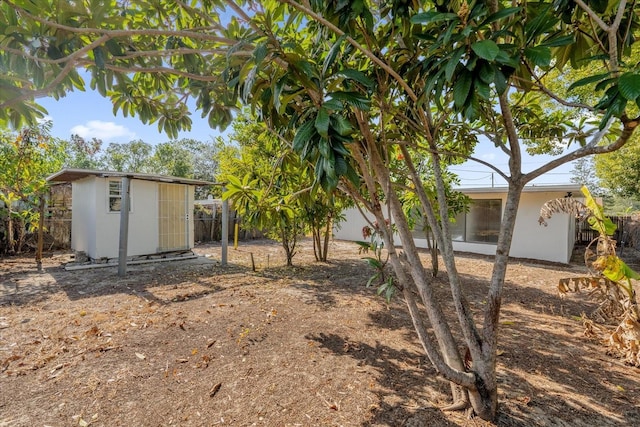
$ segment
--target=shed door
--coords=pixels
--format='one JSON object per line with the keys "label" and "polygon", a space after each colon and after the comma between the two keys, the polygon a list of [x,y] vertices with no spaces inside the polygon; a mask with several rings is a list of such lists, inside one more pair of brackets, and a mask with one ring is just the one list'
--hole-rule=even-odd
{"label": "shed door", "polygon": [[187,210],[188,204],[188,187],[180,184],[173,184],[159,183],[159,252],[188,249],[188,220],[189,218]]}

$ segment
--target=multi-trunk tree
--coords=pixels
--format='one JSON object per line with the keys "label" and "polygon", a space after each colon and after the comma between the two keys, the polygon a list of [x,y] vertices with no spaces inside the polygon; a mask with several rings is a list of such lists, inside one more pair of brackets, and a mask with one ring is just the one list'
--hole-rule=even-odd
{"label": "multi-trunk tree", "polygon": [[38,207],[41,199],[46,196],[46,177],[50,174],[57,171],[63,161],[62,143],[49,135],[50,122],[45,122],[37,126],[23,128],[19,132],[5,133],[0,133],[0,252],[7,252],[12,253],[21,252],[27,229],[35,230],[38,226],[40,214]]}
{"label": "multi-trunk tree", "polygon": [[222,196],[232,200],[235,208],[241,215],[245,226],[259,229],[282,244],[287,260],[287,265],[291,267],[299,238],[308,232],[312,235],[316,260],[327,261],[330,237],[335,220],[340,218],[340,211],[345,202],[338,194],[328,193],[314,189],[313,169],[294,153],[290,144],[282,142],[280,138],[265,126],[254,122],[244,117],[239,117],[234,124],[234,132],[230,134],[226,148],[220,150],[217,158],[220,164],[220,173],[217,178],[219,182],[224,183],[228,191]]}
{"label": "multi-trunk tree", "polygon": [[[132,0],[124,1],[53,2],[42,0],[4,0],[0,6],[0,122],[32,121],[40,111],[35,98],[45,95],[58,96],[85,85],[75,69],[84,68],[93,76],[89,85],[113,100],[115,110],[137,115],[145,122],[155,122],[170,135],[191,124],[185,100],[193,96],[201,113],[213,125],[228,125],[235,109],[248,104],[266,125],[287,141],[307,166],[311,163],[316,184],[326,191],[342,190],[375,217],[390,254],[390,261],[422,346],[439,373],[451,382],[454,401],[449,409],[470,407],[480,418],[495,419],[497,408],[496,353],[505,274],[520,195],[526,183],[558,166],[582,157],[615,151],[627,144],[639,123],[640,77],[637,62],[628,60],[639,33],[636,1],[565,0],[532,2],[406,1],[392,2],[297,0],[232,1],[202,0],[197,2]],[[471,158],[495,170],[508,184],[494,268],[483,312],[472,312],[456,267],[451,239],[446,180],[446,164]],[[444,259],[457,321],[447,322],[416,249],[401,198],[409,191],[413,192]],[[493,144],[510,157],[505,171],[473,157],[475,143]],[[546,85],[551,75],[590,65],[585,77],[573,82],[565,95]],[[552,153],[553,160],[531,171],[523,170],[522,151]],[[589,105],[571,94],[582,89],[596,92],[599,100]],[[435,194],[429,195],[422,182],[428,166]],[[577,115],[596,120],[595,127],[576,119]],[[468,351],[472,363],[465,365],[461,351]],[[393,219],[393,226],[385,226],[387,208]]]}

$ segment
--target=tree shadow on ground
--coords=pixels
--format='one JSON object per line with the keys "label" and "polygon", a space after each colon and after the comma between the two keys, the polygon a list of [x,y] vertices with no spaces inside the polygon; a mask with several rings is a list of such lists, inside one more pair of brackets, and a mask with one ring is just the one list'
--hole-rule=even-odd
{"label": "tree shadow on ground", "polygon": [[[576,426],[600,425],[605,426],[636,425],[640,422],[638,369],[624,366],[614,358],[605,354],[605,347],[582,336],[583,327],[579,319],[583,312],[589,313],[597,307],[597,303],[580,294],[562,299],[557,295],[555,283],[550,283],[548,289],[540,289],[540,283],[518,283],[507,279],[503,302],[499,349],[498,376],[501,405],[497,424],[506,426],[563,425],[568,416],[574,419]],[[336,354],[356,358],[363,364],[375,368],[381,389],[376,391],[381,406],[375,413],[374,422],[389,425],[401,419],[413,419],[416,408],[430,407],[427,419],[434,419],[432,425],[447,421],[441,413],[427,404],[415,404],[415,398],[428,402],[442,401],[448,397],[448,388],[443,381],[434,381],[435,373],[430,367],[419,373],[404,366],[411,360],[424,356],[418,343],[410,319],[401,301],[395,299],[385,309],[369,313],[372,325],[393,330],[404,330],[406,340],[415,343],[415,353],[410,350],[399,351],[378,343],[374,346],[338,335],[318,335],[309,337]],[[462,275],[463,283],[470,300],[475,301],[474,312],[481,316],[488,285],[488,280],[471,275]],[[314,297],[320,302],[324,301],[324,294],[340,292],[369,292],[374,299],[373,292],[363,287],[340,286],[335,284],[325,286],[303,285],[304,290],[318,294]],[[446,303],[445,312],[454,325],[457,320],[450,304],[449,290],[446,279],[442,278],[433,283],[437,291]],[[387,378],[402,378],[403,387],[396,387]],[[438,390],[439,396],[435,400],[425,390]],[[567,266],[566,272],[576,275],[576,270]],[[387,403],[391,397],[397,400],[393,404]],[[441,418],[433,418],[432,409]],[[609,369],[614,365],[622,369]]]}
{"label": "tree shadow on ground", "polygon": [[433,403],[435,395],[440,399],[446,399],[447,384],[438,378],[434,368],[422,365],[423,355],[406,349],[396,349],[378,342],[373,346],[362,342],[354,341],[336,334],[327,334],[309,334],[304,338],[317,342],[319,347],[341,357],[348,357],[358,360],[357,365],[365,369],[370,368],[376,374],[376,384],[371,391],[377,396],[378,404],[372,408],[373,417],[362,425],[393,425],[430,426],[454,426]]}
{"label": "tree shadow on ground", "polygon": [[[95,269],[67,271],[63,266],[45,267],[41,273],[36,271],[24,270],[4,274],[0,283],[0,305],[10,305],[21,306],[45,301],[58,292],[64,292],[70,300],[77,300],[123,293],[138,297],[146,301],[161,304],[175,303],[203,297],[224,289],[215,283],[215,278],[224,275],[235,275],[246,276],[247,267],[235,265],[222,266],[211,261],[205,262],[199,258],[128,266],[126,276],[118,277],[117,267],[112,266]],[[155,295],[159,289],[174,290],[168,297]],[[243,282],[239,281],[237,286],[242,286]]]}
{"label": "tree shadow on ground", "polygon": [[[613,356],[607,355],[605,347],[601,343],[590,340],[583,335],[584,327],[578,316],[596,305],[591,301],[560,301],[560,298],[531,287],[518,287],[517,292],[519,298],[503,303],[499,351],[499,380],[503,395],[511,397],[508,405],[504,405],[501,412],[501,424],[508,425],[552,425],[566,418],[569,413],[575,421],[574,425],[597,425],[601,426],[638,425],[640,418],[638,391],[640,387],[638,376],[640,369],[623,364]],[[538,302],[524,305],[524,301]]]}
{"label": "tree shadow on ground", "polygon": [[[336,295],[363,295],[375,297],[375,292],[373,288],[367,288],[365,285],[371,272],[360,261],[348,260],[334,260],[328,263],[316,263],[310,266],[298,267],[261,272],[264,277],[274,278],[287,278],[291,280],[291,287],[305,292],[310,298],[305,302],[311,304],[318,303],[325,307],[335,307],[337,303]],[[345,271],[352,273],[345,278]]]}
{"label": "tree shadow on ground", "polygon": [[[583,313],[591,314],[598,306],[598,302],[590,299],[586,292],[560,297],[557,292],[557,281],[535,282],[525,277],[506,280],[502,303],[498,350],[498,378],[502,404],[497,424],[506,426],[561,425],[570,413],[576,426],[603,425],[601,426],[640,425],[637,392],[640,388],[638,377],[640,369],[624,365],[614,357],[606,354],[606,348],[599,343],[585,337],[581,318]],[[463,286],[477,319],[481,318],[490,281],[469,274],[462,274]],[[548,265],[555,271],[566,272],[566,277],[585,275],[583,270],[574,266]],[[532,263],[529,267],[547,269],[546,263]],[[444,279],[441,291],[448,290],[448,285]],[[450,315],[454,312],[450,306],[446,311]]]}

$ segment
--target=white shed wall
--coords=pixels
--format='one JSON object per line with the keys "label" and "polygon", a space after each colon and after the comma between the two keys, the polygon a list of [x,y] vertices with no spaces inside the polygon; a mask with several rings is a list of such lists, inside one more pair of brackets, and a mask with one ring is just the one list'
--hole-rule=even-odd
{"label": "white shed wall", "polygon": [[[131,209],[129,215],[129,227],[127,256],[133,256],[151,254],[156,252],[158,245],[158,217],[157,182],[137,180],[130,180]],[[117,258],[119,253],[120,212],[110,212],[108,204],[108,178],[96,178],[96,196],[98,209],[95,215],[96,221],[99,226],[96,229],[96,255],[91,258]]]}

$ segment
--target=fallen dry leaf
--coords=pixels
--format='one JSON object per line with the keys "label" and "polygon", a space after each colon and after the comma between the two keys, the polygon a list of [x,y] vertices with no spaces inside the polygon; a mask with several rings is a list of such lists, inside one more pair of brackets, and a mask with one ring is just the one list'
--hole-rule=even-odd
{"label": "fallen dry leaf", "polygon": [[220,389],[222,384],[221,383],[217,383],[217,384],[213,386],[211,390],[209,392],[209,397],[213,398],[217,393]]}

